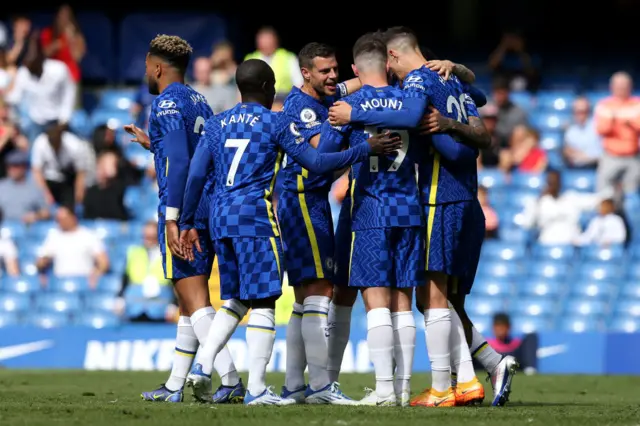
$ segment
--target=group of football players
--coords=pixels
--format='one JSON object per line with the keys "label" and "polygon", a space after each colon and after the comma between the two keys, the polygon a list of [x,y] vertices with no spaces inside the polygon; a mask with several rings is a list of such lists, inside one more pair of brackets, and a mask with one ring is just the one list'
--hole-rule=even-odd
{"label": "group of football players", "polygon": [[[513,357],[497,354],[473,326],[464,309],[464,301],[473,284],[485,230],[485,220],[477,198],[477,158],[479,150],[491,144],[477,111],[487,100],[472,84],[476,76],[464,66],[436,59],[427,49],[421,49],[415,34],[405,27],[397,27],[359,37],[353,48],[354,79],[339,83],[335,51],[323,43],[309,43],[298,53],[304,84],[292,88],[280,113],[271,111],[275,93],[275,74],[266,62],[253,59],[240,63],[235,76],[242,99],[235,107],[214,116],[204,97],[183,83],[192,48],[180,37],[161,35],[152,40],[146,60],[146,73],[151,93],[158,95],[151,110],[149,136],[132,124],[124,128],[154,155],[159,191],[159,235],[166,277],[173,280],[180,305],[174,362],[168,381],[158,389],[141,394],[144,400],[180,402],[185,384],[192,387],[195,398],[204,402],[267,405],[316,404],[443,407],[478,404],[484,400],[484,388],[474,373],[473,358],[479,361],[490,375],[493,389],[492,405],[505,405],[518,362]],[[350,330],[351,309],[360,292],[367,312],[367,341],[377,386],[358,402],[343,394],[337,381]],[[279,395],[266,385],[265,377],[275,338],[275,308],[285,274],[296,295],[287,331],[286,381]],[[432,386],[411,399],[410,386],[417,330],[412,310],[413,300],[424,316],[427,349],[432,375]],[[225,345],[250,309],[246,335],[249,352],[249,377],[245,388]],[[330,185],[349,168],[349,189],[341,209],[335,237],[329,202]],[[207,283],[215,254],[218,260],[223,306],[217,314],[210,305]],[[277,216],[271,201],[277,174],[283,173],[284,185],[278,199]],[[212,393],[212,370],[220,375],[221,385]]]}

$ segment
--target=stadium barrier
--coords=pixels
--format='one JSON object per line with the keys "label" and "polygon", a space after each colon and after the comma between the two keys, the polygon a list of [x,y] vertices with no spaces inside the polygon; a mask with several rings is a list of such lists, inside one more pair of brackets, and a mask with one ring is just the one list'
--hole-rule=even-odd
{"label": "stadium barrier", "polygon": [[[78,327],[47,329],[28,327],[6,327],[0,329],[0,366],[7,368],[148,371],[170,370],[174,348],[175,325],[130,325],[107,329],[94,329]],[[538,334],[539,346],[537,350],[539,373],[560,374],[617,374],[640,375],[640,358],[636,357],[640,349],[640,333],[575,333],[554,332]],[[366,328],[354,327],[351,332],[351,339],[344,358],[342,372],[372,372],[366,342]],[[244,339],[245,331],[243,326],[234,335],[228,346],[240,371],[246,371],[248,366],[248,350]],[[278,327],[273,354],[268,371],[284,371],[286,363],[285,327]],[[419,330],[416,343],[415,372],[429,372],[429,365],[424,344],[424,333]]]}

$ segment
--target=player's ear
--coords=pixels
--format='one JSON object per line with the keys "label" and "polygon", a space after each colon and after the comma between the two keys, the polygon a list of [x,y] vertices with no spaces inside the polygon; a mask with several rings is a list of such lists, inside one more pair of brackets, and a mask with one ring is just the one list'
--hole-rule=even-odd
{"label": "player's ear", "polygon": [[355,76],[357,77],[359,76],[358,71],[358,70],[355,64],[351,64],[352,70]]}
{"label": "player's ear", "polygon": [[309,81],[311,77],[310,72],[307,68],[303,67],[301,67],[301,73],[303,77],[304,80],[308,82]]}

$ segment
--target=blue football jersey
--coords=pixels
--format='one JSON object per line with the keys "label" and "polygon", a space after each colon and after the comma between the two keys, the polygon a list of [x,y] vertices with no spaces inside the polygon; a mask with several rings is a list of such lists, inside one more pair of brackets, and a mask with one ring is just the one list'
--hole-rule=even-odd
{"label": "blue football jersey", "polygon": [[[477,196],[477,168],[462,165],[448,161],[440,156],[440,154],[431,147],[424,146],[419,164],[419,184],[422,204],[439,204],[474,200]],[[478,111],[469,95],[465,93],[463,85],[454,74],[446,80],[424,66],[409,73],[403,81],[403,90],[406,97],[413,97],[428,99],[428,103],[436,108],[442,115],[467,124],[469,116],[478,116]]]}
{"label": "blue football jersey", "polygon": [[[330,97],[323,100],[318,100],[305,93],[297,87],[293,87],[286,99],[283,106],[283,113],[293,122],[304,139],[308,143],[312,137],[320,133],[322,124],[328,117],[328,107],[332,105],[336,98]],[[284,176],[283,187],[287,191],[302,192],[314,190],[325,190],[328,194],[332,181],[332,176],[315,174],[308,171],[292,159],[285,156],[284,164],[282,172]],[[303,176],[302,181],[297,180],[299,175]]]}
{"label": "blue football jersey", "polygon": [[[408,227],[419,226],[423,224],[415,166],[420,147],[411,145],[408,131],[388,129],[402,138],[403,145],[397,154],[389,156],[370,156],[368,162],[354,164],[351,169],[352,227],[353,231],[384,227]],[[402,90],[389,86],[377,88],[365,85],[358,91],[344,98],[353,108],[378,110],[393,109],[398,110],[402,109],[404,94]],[[379,133],[387,129],[364,126],[360,124],[350,124],[346,126],[330,126],[328,121],[323,124],[322,139],[329,138],[347,140],[350,146],[364,144],[370,135]]]}
{"label": "blue football jersey", "polygon": [[[206,120],[211,117],[213,113],[204,96],[199,93],[189,86],[179,83],[172,83],[159,95],[154,99],[151,109],[149,127],[149,135],[151,144],[150,149],[153,154],[159,190],[159,204],[158,211],[161,216],[165,214],[167,190],[167,173],[170,166],[164,145],[164,137],[172,131],[183,129],[187,132],[190,156],[192,156],[197,145]],[[208,208],[205,197],[203,196],[202,211],[198,210],[198,216],[206,215]],[[205,194],[211,194],[210,187],[205,187]]]}

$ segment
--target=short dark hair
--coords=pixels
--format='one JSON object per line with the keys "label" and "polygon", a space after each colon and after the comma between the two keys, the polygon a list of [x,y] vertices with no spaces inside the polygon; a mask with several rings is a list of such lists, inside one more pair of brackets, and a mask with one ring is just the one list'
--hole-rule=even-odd
{"label": "short dark hair", "polygon": [[193,50],[187,41],[177,36],[166,35],[162,34],[155,37],[150,43],[149,54],[160,58],[183,73],[185,72],[188,66]]}
{"label": "short dark hair", "polygon": [[510,318],[508,314],[504,313],[496,313],[493,318],[493,324],[503,324],[509,326],[510,326]]}
{"label": "short dark hair", "polygon": [[301,68],[305,68],[309,69],[313,67],[313,59],[317,57],[328,58],[336,56],[336,53],[334,48],[328,44],[316,42],[312,42],[305,45],[300,51],[298,55],[299,64]]}
{"label": "short dark hair", "polygon": [[409,44],[413,47],[418,47],[418,40],[417,36],[415,32],[409,28],[404,26],[395,26],[397,27],[392,27],[386,30],[384,34],[384,40],[386,44],[387,44],[397,39],[402,38],[407,40]]}
{"label": "short dark hair", "polygon": [[359,38],[354,45],[353,50],[354,62],[358,56],[365,54],[379,57],[384,63],[386,60],[386,47],[379,33],[367,33]]}
{"label": "short dark hair", "polygon": [[259,59],[250,59],[241,63],[236,70],[236,83],[240,92],[244,95],[249,94],[257,94],[263,92],[266,83],[275,82],[275,76],[271,67],[265,62]]}

